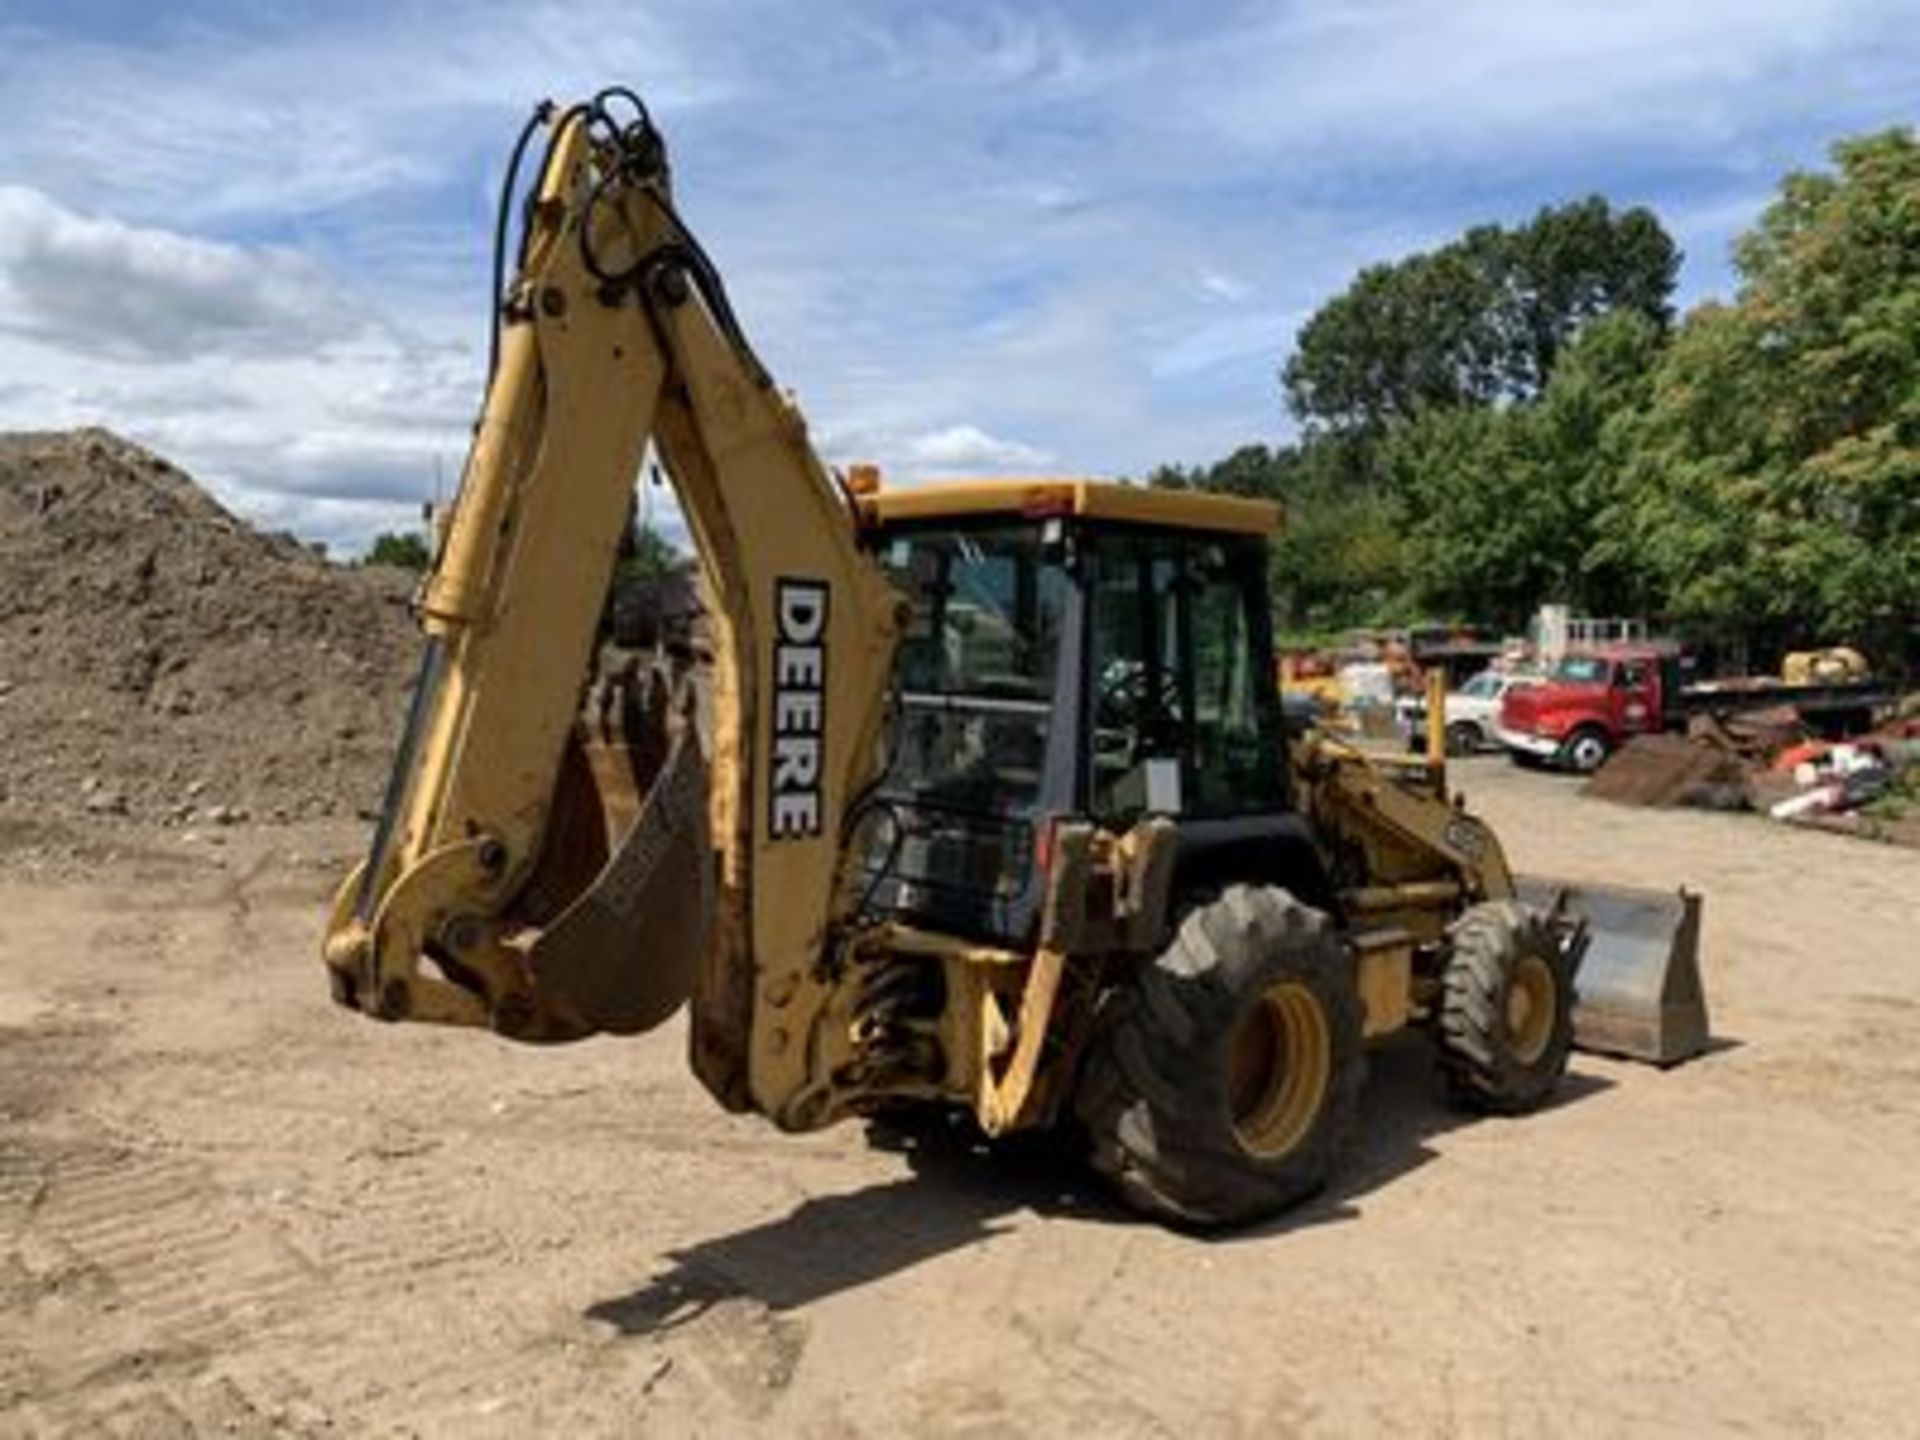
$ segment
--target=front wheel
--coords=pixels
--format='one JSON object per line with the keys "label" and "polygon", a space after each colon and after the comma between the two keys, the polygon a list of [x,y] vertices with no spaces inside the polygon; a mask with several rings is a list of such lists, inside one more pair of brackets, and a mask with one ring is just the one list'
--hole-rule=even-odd
{"label": "front wheel", "polygon": [[1598,770],[1607,758],[1611,748],[1607,735],[1597,728],[1585,727],[1574,732],[1563,745],[1560,758],[1567,767],[1577,773],[1588,774]]}
{"label": "front wheel", "polygon": [[1468,909],[1451,928],[1451,951],[1443,972],[1437,1036],[1441,1069],[1453,1100],[1465,1108],[1486,1112],[1512,1114],[1535,1109],[1549,1097],[1566,1068],[1572,1043],[1573,972],[1568,956],[1538,914],[1516,900],[1488,901]]}
{"label": "front wheel", "polygon": [[1075,1105],[1092,1141],[1092,1162],[1134,1207],[1163,1219],[1202,1227],[1241,1223],[1274,1213],[1322,1188],[1354,1124],[1363,1069],[1360,1010],[1353,969],[1325,916],[1277,888],[1237,885],[1187,914],[1169,948],[1110,995],[1083,1072]]}

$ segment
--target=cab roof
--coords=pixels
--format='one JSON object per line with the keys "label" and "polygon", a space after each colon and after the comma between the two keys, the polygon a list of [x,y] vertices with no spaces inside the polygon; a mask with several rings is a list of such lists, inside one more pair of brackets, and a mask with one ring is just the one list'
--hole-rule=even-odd
{"label": "cab roof", "polygon": [[1070,516],[1191,531],[1271,536],[1281,529],[1284,509],[1274,502],[1194,491],[1154,488],[1083,478],[1037,477],[951,480],[907,487],[855,489],[862,525],[878,529],[897,524],[993,514],[1032,517]]}

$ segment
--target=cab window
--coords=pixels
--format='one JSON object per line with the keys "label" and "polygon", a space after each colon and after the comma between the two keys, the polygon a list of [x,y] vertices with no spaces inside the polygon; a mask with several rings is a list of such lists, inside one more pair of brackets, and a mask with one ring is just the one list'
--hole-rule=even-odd
{"label": "cab window", "polygon": [[968,529],[930,528],[896,537],[882,558],[911,601],[910,619],[897,656],[902,721],[892,779],[921,797],[993,812],[1023,812],[1037,804],[1052,706],[1053,679],[1069,582],[1061,569],[1044,555],[1037,529],[1029,524]]}
{"label": "cab window", "polygon": [[1092,809],[1101,818],[1119,822],[1147,812],[1224,817],[1270,809],[1276,803],[1280,754],[1275,700],[1257,664],[1255,618],[1266,604],[1262,547],[1232,538],[1110,532],[1095,540],[1091,613]]}

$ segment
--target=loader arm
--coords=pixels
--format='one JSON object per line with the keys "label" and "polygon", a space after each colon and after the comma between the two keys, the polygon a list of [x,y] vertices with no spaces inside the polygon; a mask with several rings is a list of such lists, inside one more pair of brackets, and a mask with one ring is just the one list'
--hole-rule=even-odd
{"label": "loader arm", "polygon": [[[881,766],[881,733],[900,599],[859,546],[854,510],[809,444],[804,419],[761,368],[734,320],[719,277],[674,210],[664,146],[639,102],[623,90],[543,117],[548,141],[503,315],[497,358],[455,506],[419,606],[428,640],[418,688],[371,855],[338,892],[324,952],[339,1000],[378,1017],[487,1026],[517,1039],[550,1040],[649,1028],[693,996],[693,1067],[722,1102],[785,1120],[807,1080],[810,1028],[828,993],[823,976],[851,906],[849,822]],[[711,752],[684,714],[664,764],[629,778],[648,798],[621,794],[631,697],[592,691],[599,624],[639,468],[651,444],[685,511],[714,613]]]}

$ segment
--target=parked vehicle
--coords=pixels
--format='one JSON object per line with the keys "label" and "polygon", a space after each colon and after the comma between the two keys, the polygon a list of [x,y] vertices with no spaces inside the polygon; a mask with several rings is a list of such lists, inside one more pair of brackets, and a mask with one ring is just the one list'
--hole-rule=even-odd
{"label": "parked vehicle", "polygon": [[1426,625],[1413,627],[1405,632],[1404,646],[1413,667],[1420,675],[1439,667],[1447,673],[1449,689],[1464,688],[1465,683],[1490,668],[1501,655],[1503,648],[1500,638],[1488,628],[1466,625]]}
{"label": "parked vehicle", "polygon": [[[1501,747],[1496,731],[1503,697],[1515,686],[1538,682],[1539,673],[1528,670],[1495,671],[1490,669],[1479,672],[1446,695],[1444,712],[1446,747],[1450,755],[1463,755]],[[1398,716],[1410,750],[1424,750],[1426,743],[1427,706],[1424,697],[1407,697],[1398,702]]]}
{"label": "parked vehicle", "polygon": [[1549,765],[1585,773],[1597,769],[1614,749],[1635,735],[1683,728],[1692,715],[1724,714],[1791,705],[1808,724],[1835,738],[1870,728],[1876,710],[1894,701],[1894,690],[1869,676],[1827,683],[1791,684],[1773,677],[1747,677],[1688,684],[1685,657],[1672,648],[1646,644],[1612,646],[1563,658],[1540,683],[1511,689],[1503,696],[1495,733],[1517,762]]}

